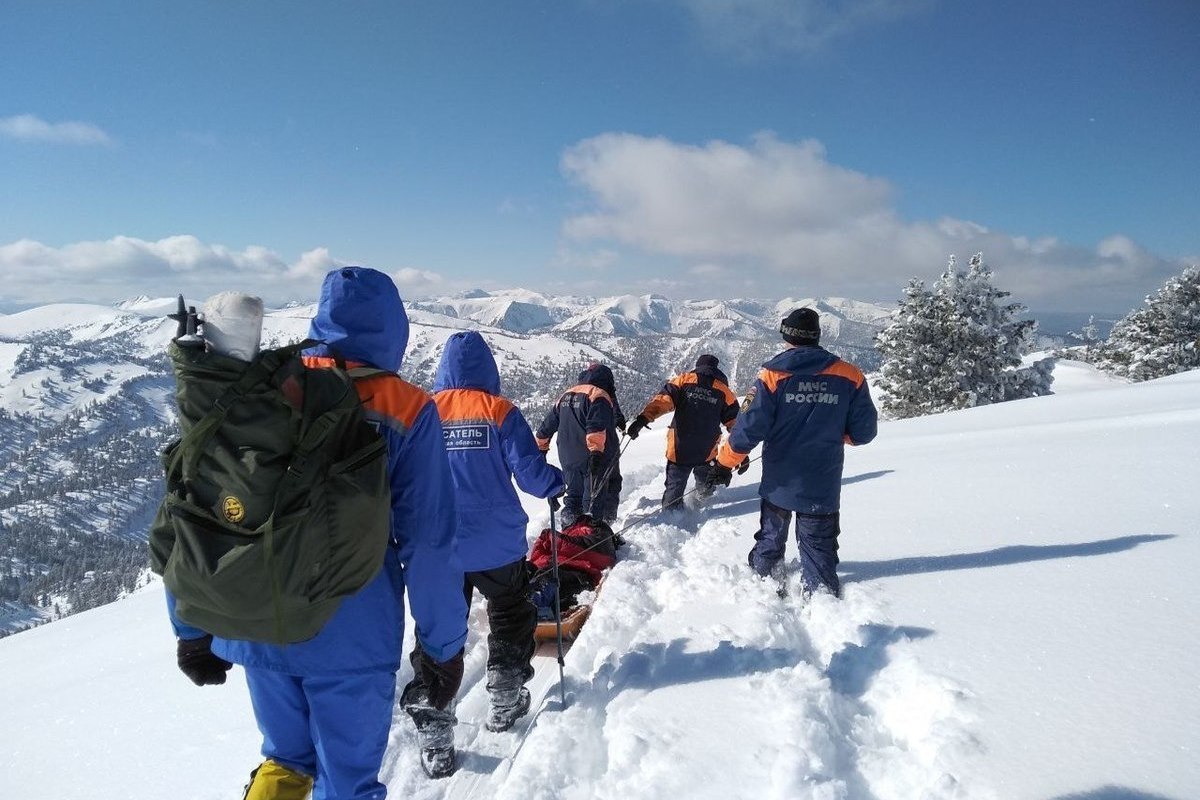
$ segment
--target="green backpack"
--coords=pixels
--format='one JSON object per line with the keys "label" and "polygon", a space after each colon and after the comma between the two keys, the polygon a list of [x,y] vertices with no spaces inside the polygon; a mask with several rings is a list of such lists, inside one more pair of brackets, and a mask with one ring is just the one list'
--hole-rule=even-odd
{"label": "green backpack", "polygon": [[333,614],[342,599],[364,587],[381,569],[390,533],[390,499],[385,440],[366,419],[353,380],[384,372],[376,369],[306,369],[299,352],[318,343],[308,341],[262,352],[250,364],[201,348],[170,344],[182,436],[162,452],[167,491],[150,530],[151,566],[174,596],[179,620],[222,638],[286,644],[312,639]]}

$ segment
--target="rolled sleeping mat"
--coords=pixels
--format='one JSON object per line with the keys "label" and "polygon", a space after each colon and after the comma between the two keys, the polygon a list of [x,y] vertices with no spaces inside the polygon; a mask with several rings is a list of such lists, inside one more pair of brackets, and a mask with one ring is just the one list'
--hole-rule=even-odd
{"label": "rolled sleeping mat", "polygon": [[259,350],[264,312],[261,298],[233,291],[226,291],[210,297],[205,303],[202,311],[203,335],[209,350],[237,359],[249,362],[254,359]]}

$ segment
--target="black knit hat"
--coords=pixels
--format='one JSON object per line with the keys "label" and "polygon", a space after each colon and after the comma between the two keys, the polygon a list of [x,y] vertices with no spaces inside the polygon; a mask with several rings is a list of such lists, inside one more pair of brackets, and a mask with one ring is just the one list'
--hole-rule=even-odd
{"label": "black knit hat", "polygon": [[820,332],[819,315],[815,310],[806,307],[794,310],[783,320],[779,329],[785,341],[793,345],[816,345],[820,339]]}
{"label": "black knit hat", "polygon": [[719,365],[719,361],[716,356],[709,354],[703,354],[697,358],[695,365],[696,368],[706,367],[716,369]]}

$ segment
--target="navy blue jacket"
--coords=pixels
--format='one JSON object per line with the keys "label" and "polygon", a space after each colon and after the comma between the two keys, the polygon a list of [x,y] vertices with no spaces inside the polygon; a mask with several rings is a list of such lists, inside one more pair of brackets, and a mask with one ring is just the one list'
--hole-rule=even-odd
{"label": "navy blue jacket", "polygon": [[558,453],[564,471],[585,468],[592,452],[602,452],[606,463],[616,458],[619,452],[617,429],[624,420],[618,420],[619,409],[616,402],[613,372],[605,365],[593,365],[579,374],[579,383],[562,394],[538,427],[536,435],[538,446],[544,451],[548,449],[551,438],[558,432]]}
{"label": "navy blue jacket", "polygon": [[796,346],[781,353],[765,363],[752,390],[753,398],[719,451],[718,460],[727,467],[736,467],[760,442],[764,443],[760,495],[779,507],[803,513],[824,514],[839,512],[845,444],[860,445],[873,441],[877,432],[877,415],[862,371],[818,346]]}
{"label": "navy blue jacket", "polygon": [[732,430],[738,413],[737,399],[728,387],[728,380],[724,373],[715,367],[702,366],[671,378],[642,410],[641,415],[651,422],[673,409],[674,415],[668,430],[666,458],[672,463],[689,466],[704,464],[716,457],[721,425]]}

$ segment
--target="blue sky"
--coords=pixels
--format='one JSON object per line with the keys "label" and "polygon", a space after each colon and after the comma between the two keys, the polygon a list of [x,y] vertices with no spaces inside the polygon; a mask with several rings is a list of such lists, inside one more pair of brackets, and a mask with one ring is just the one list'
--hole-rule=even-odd
{"label": "blue sky", "polygon": [[868,0],[563,0],[537,2],[16,2],[0,11],[0,310],[51,301],[245,289],[278,300],[313,297],[326,268],[361,262],[393,272],[406,295],[443,294],[475,286],[600,295],[655,292],[675,297],[835,295],[894,302],[908,277],[935,278],[953,252],[961,262],[981,250],[1001,286],[1034,309],[1124,312],[1200,255],[1200,47],[1200,6],[1197,2]]}

